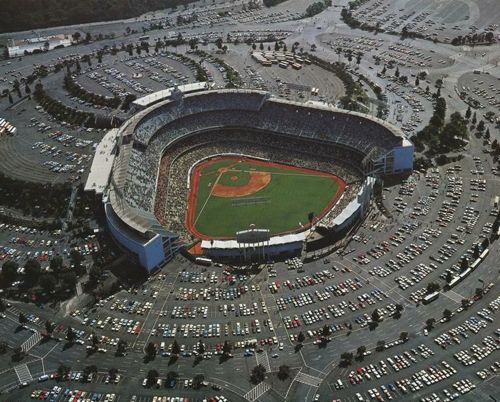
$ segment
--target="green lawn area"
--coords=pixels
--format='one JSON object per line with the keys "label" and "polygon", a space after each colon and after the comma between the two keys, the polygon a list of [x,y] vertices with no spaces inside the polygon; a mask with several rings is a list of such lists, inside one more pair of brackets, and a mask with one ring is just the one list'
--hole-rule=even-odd
{"label": "green lawn area", "polygon": [[[216,170],[221,167],[229,165],[235,161],[223,160],[207,166],[203,169],[198,188],[194,227],[201,233],[211,237],[234,237],[237,231],[247,229],[250,224],[254,224],[259,228],[269,228],[273,234],[292,230],[308,222],[308,214],[313,211],[315,215],[321,213],[337,193],[338,187],[337,183],[333,178],[308,173],[296,172],[284,167],[260,166],[247,161],[236,165],[233,169],[245,171],[252,170],[273,172],[271,181],[267,187],[251,195],[238,198],[238,200],[250,199],[257,197],[265,197],[269,199],[267,203],[233,206],[233,199],[213,196],[209,197],[212,186],[217,178]],[[219,182],[226,185],[240,185],[246,183],[245,172],[228,171],[219,178]],[[236,184],[229,179],[236,174],[239,178]],[[210,172],[214,174],[205,175]]]}

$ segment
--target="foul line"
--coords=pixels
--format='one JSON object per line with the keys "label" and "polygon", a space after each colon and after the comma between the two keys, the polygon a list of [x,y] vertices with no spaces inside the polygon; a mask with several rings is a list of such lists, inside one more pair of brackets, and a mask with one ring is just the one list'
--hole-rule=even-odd
{"label": "foul line", "polygon": [[[222,175],[222,173],[220,173],[213,185],[208,196],[203,205],[198,215],[193,223],[193,226],[195,226],[203,211],[212,195],[214,189],[219,180]],[[198,186],[199,188],[199,183]]]}

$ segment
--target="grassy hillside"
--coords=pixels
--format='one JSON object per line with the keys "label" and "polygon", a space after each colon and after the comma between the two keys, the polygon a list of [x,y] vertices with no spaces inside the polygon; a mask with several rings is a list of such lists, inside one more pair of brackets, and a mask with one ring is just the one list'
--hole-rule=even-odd
{"label": "grassy hillside", "polygon": [[19,31],[63,25],[67,25],[91,22],[113,20],[134,17],[149,11],[187,4],[194,0],[2,0],[0,8],[0,33]]}

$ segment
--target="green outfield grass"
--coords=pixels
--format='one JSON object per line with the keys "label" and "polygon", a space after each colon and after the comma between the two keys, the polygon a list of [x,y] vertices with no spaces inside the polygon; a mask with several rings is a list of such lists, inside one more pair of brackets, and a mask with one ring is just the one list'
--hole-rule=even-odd
{"label": "green outfield grass", "polygon": [[[236,159],[232,160],[225,159],[206,166],[201,172],[198,188],[193,225],[198,232],[209,237],[234,237],[236,232],[247,229],[250,224],[254,224],[259,228],[269,228],[273,234],[291,231],[307,223],[309,213],[319,214],[329,205],[339,189],[335,178],[322,176],[313,172],[299,172],[291,170],[285,166],[281,167],[258,165],[249,161],[240,162]],[[270,183],[263,189],[245,197],[238,197],[237,200],[252,199],[258,197],[264,197],[265,203],[234,206],[233,199],[211,195],[212,187],[216,181],[227,186],[240,186],[246,184],[250,177],[248,171],[259,171],[270,172],[272,176]],[[216,171],[222,167],[229,167],[233,170],[221,174]],[[233,175],[238,180],[230,180]]]}

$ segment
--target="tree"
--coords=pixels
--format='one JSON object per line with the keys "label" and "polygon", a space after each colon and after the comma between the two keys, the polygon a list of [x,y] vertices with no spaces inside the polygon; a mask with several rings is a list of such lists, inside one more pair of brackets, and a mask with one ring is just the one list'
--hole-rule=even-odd
{"label": "tree", "polygon": [[193,377],[193,389],[200,389],[203,385],[205,378],[203,374],[198,374]]}
{"label": "tree", "polygon": [[76,335],[72,327],[68,327],[66,334],[66,340],[67,340],[69,344],[73,344],[76,339]]}
{"label": "tree", "polygon": [[400,75],[399,67],[396,67],[396,69],[394,75],[394,76],[398,78]]}
{"label": "tree", "polygon": [[374,322],[379,322],[381,317],[380,316],[379,311],[378,313],[378,309],[375,309],[372,314],[371,317]]}
{"label": "tree", "polygon": [[418,87],[420,83],[420,81],[418,75],[415,79],[415,86]]}
{"label": "tree", "polygon": [[152,359],[156,356],[157,350],[155,345],[151,342],[150,341],[146,347],[146,348],[145,352],[148,358]]}
{"label": "tree", "polygon": [[57,373],[59,379],[64,380],[68,375],[71,369],[71,368],[62,364],[58,366]]}
{"label": "tree", "polygon": [[261,51],[264,50],[264,46],[262,42],[260,42],[259,47],[259,48]]}
{"label": "tree", "polygon": [[7,350],[7,343],[4,341],[0,341],[0,354],[5,354]]}
{"label": "tree", "polygon": [[483,294],[483,288],[479,287],[475,289],[475,295],[477,298],[481,298]]}
{"label": "tree", "polygon": [[49,269],[54,273],[57,273],[61,271],[63,267],[63,261],[62,257],[58,256],[52,258],[49,265]]}
{"label": "tree", "polygon": [[469,303],[470,304],[468,299],[465,298],[461,300],[461,306],[465,309],[467,309],[469,307]]}
{"label": "tree", "polygon": [[17,275],[18,265],[15,261],[10,261],[10,260],[5,262],[2,266],[1,275],[2,275],[2,279],[9,285],[16,279]]}
{"label": "tree", "polygon": [[250,381],[255,385],[263,381],[265,378],[266,369],[260,363],[259,365],[253,368],[251,374]]}
{"label": "tree", "polygon": [[92,365],[88,366],[86,366],[83,371],[83,379],[86,380],[91,375],[98,372],[97,367],[98,366]]}
{"label": "tree", "polygon": [[232,347],[231,346],[230,342],[227,340],[225,340],[223,346],[223,351],[224,355],[229,355],[231,352]]}
{"label": "tree", "polygon": [[67,272],[65,272],[59,276],[63,284],[66,288],[67,289],[74,289],[77,282],[77,278],[75,272],[71,271]]}
{"label": "tree", "polygon": [[451,271],[447,271],[446,274],[446,282],[449,283],[450,283],[453,278]]}
{"label": "tree", "polygon": [[97,348],[98,344],[100,343],[99,339],[95,333],[93,333],[91,339],[91,341],[94,347]]}
{"label": "tree", "polygon": [[465,117],[468,121],[470,118],[472,113],[470,105],[466,111],[465,116]]}
{"label": "tree", "polygon": [[176,356],[180,355],[181,349],[179,345],[176,340],[174,340],[172,346],[172,354]]}
{"label": "tree", "polygon": [[477,131],[479,132],[483,132],[485,128],[485,124],[483,120],[480,120],[477,126]]}
{"label": "tree", "polygon": [[322,336],[325,337],[329,336],[330,332],[330,328],[326,325],[325,324],[322,330]]}
{"label": "tree", "polygon": [[120,339],[117,344],[117,346],[116,355],[121,356],[125,355],[126,354],[127,346],[127,342],[124,340],[122,340]]}
{"label": "tree", "polygon": [[50,274],[44,274],[40,279],[39,283],[41,287],[45,292],[49,292],[54,290],[57,283],[56,279],[55,279],[54,275]]}
{"label": "tree", "polygon": [[340,357],[343,362],[348,365],[349,365],[352,363],[353,357],[353,353],[347,352],[343,352]]}
{"label": "tree", "polygon": [[221,37],[220,37],[215,40],[215,44],[216,46],[219,50],[222,49],[223,41]]}
{"label": "tree", "polygon": [[200,355],[204,354],[205,352],[205,347],[204,343],[200,340],[198,343],[197,350]]}
{"label": "tree", "polygon": [[446,320],[450,320],[451,316],[452,316],[452,312],[448,309],[445,309],[443,312],[443,316]]}
{"label": "tree", "polygon": [[22,360],[24,356],[24,352],[22,348],[20,347],[16,347],[15,349],[14,347],[13,353],[12,360],[17,362],[18,361]]}
{"label": "tree", "polygon": [[380,352],[384,350],[385,346],[385,342],[384,340],[380,340],[379,342],[378,340],[375,350],[378,352]]}
{"label": "tree", "polygon": [[460,268],[461,272],[465,271],[468,267],[469,266],[468,259],[465,257],[464,256],[461,260],[460,264]]}
{"label": "tree", "polygon": [[430,318],[426,320],[426,328],[429,330],[433,329],[434,324],[436,320],[434,318]]}
{"label": "tree", "polygon": [[33,286],[38,283],[38,280],[41,272],[41,268],[40,264],[37,260],[33,259],[30,259],[26,262],[25,267],[25,283],[29,286]]}
{"label": "tree", "polygon": [[304,342],[305,338],[304,334],[301,332],[299,332],[298,337],[297,339],[299,343],[300,343]]}
{"label": "tree", "polygon": [[70,260],[71,262],[74,266],[77,269],[81,268],[81,265],[83,261],[83,257],[79,251],[72,249],[70,253]]}
{"label": "tree", "polygon": [[490,243],[490,242],[488,238],[485,238],[482,243],[482,249],[484,250],[488,248]]}
{"label": "tree", "polygon": [[4,300],[5,299],[0,298],[0,312],[4,312],[6,310],[7,306]]}
{"label": "tree", "polygon": [[290,370],[289,366],[285,365],[281,365],[279,368],[278,375],[277,375],[280,380],[283,381],[290,377]]}
{"label": "tree", "polygon": [[363,54],[362,52],[358,52],[356,56],[356,63],[358,66],[361,62],[361,59]]}
{"label": "tree", "polygon": [[22,312],[20,312],[18,317],[18,321],[20,325],[23,325],[27,323],[28,321],[26,315]]}
{"label": "tree", "polygon": [[146,378],[147,382],[147,386],[151,387],[152,386],[156,383],[159,376],[158,370],[152,369],[148,371]]}
{"label": "tree", "polygon": [[[473,256],[475,259],[479,258],[480,254],[479,244],[476,243],[474,246],[473,251]],[[465,270],[467,267],[464,269]]]}
{"label": "tree", "polygon": [[427,294],[430,294],[440,290],[440,286],[438,283],[434,282],[430,282],[427,286],[426,288]]}
{"label": "tree", "polygon": [[89,280],[90,286],[94,287],[98,282],[102,274],[102,270],[101,267],[95,264],[92,266],[89,271]]}
{"label": "tree", "polygon": [[357,348],[357,355],[358,357],[362,357],[366,351],[366,346],[362,345]]}
{"label": "tree", "polygon": [[171,387],[172,380],[173,381],[175,381],[178,377],[179,376],[177,372],[173,371],[169,371],[166,376],[165,386],[167,387]]}
{"label": "tree", "polygon": [[406,342],[408,339],[408,332],[401,332],[399,338],[401,340],[404,342]]}
{"label": "tree", "polygon": [[48,319],[45,323],[45,329],[48,336],[50,336],[53,332],[54,328],[54,324],[49,320]]}

